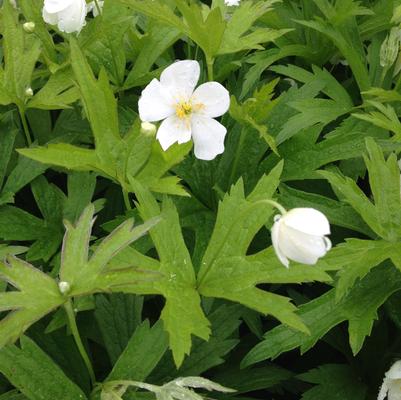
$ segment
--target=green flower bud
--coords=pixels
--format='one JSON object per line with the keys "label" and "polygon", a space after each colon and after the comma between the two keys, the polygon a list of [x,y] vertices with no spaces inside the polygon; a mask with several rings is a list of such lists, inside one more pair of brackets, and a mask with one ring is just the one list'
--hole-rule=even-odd
{"label": "green flower bud", "polygon": [[154,136],[156,132],[157,128],[154,124],[147,122],[142,122],[141,127],[141,132],[143,135],[150,136]]}
{"label": "green flower bud", "polygon": [[25,32],[29,33],[33,33],[35,29],[35,23],[31,21],[29,22],[27,22],[23,24],[23,28],[25,31]]}
{"label": "green flower bud", "polygon": [[380,65],[384,68],[390,68],[394,63],[398,55],[400,47],[400,28],[392,28],[389,34],[383,42],[381,46],[380,53]]}

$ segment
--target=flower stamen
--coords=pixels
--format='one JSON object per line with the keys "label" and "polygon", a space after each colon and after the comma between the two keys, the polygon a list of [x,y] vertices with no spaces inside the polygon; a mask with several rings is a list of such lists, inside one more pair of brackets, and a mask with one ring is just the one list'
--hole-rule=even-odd
{"label": "flower stamen", "polygon": [[182,102],[181,102],[176,105],[176,116],[181,119],[184,119],[188,117],[192,114],[193,110],[193,107],[191,103],[189,102],[184,102],[186,101]]}

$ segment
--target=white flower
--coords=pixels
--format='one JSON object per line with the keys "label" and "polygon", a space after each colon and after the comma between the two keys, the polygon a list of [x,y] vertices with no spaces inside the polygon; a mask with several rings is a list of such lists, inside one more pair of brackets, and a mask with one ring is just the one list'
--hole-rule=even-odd
{"label": "white flower", "polygon": [[176,62],[165,69],[162,73],[159,80],[153,79],[143,91],[138,104],[141,121],[152,122],[163,120],[157,132],[157,138],[163,150],[167,150],[174,142],[183,143],[188,142],[192,137],[194,144],[194,152],[196,157],[203,160],[211,160],[224,151],[224,139],[227,131],[225,127],[214,119],[228,111],[230,100],[228,91],[220,84],[216,82],[208,82],[201,85],[195,90],[200,74],[200,67],[198,61],[188,60]]}
{"label": "white flower", "polygon": [[[96,5],[95,1],[93,1],[87,4],[87,13],[92,12],[94,17],[96,17],[99,15],[99,11],[97,6]],[[100,11],[102,11],[104,3],[104,1],[100,0],[98,0],[98,5],[100,9]]]}
{"label": "white flower", "polygon": [[16,0],[9,0],[10,4],[14,7],[13,8],[17,9],[18,8]]}
{"label": "white flower", "polygon": [[276,216],[272,231],[272,243],[277,256],[284,266],[289,267],[289,260],[305,264],[313,265],[331,249],[331,242],[325,235],[330,234],[330,226],[326,216],[319,211],[312,208],[295,208],[284,214]]}
{"label": "white flower", "polygon": [[386,372],[383,381],[377,400],[383,400],[387,397],[388,400],[401,400],[401,360],[394,363],[390,369]]}
{"label": "white flower", "polygon": [[226,0],[224,1],[226,5],[231,6],[238,6],[240,4],[240,0]]}
{"label": "white flower", "polygon": [[85,24],[85,19],[87,11],[86,6],[86,0],[45,0],[42,14],[44,21],[52,25],[57,25],[59,30],[67,33],[80,32]]}

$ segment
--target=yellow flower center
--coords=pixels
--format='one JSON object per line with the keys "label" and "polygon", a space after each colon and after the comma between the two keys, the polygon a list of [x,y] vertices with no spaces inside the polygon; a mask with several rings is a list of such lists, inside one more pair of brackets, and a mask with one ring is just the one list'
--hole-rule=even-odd
{"label": "yellow flower center", "polygon": [[188,119],[192,113],[201,111],[205,106],[205,105],[201,103],[197,103],[193,104],[191,100],[187,101],[182,101],[178,103],[175,107],[176,115],[179,119]]}
{"label": "yellow flower center", "polygon": [[181,102],[176,105],[176,116],[181,119],[184,119],[191,115],[191,114],[193,111],[193,107],[191,103],[189,102]]}

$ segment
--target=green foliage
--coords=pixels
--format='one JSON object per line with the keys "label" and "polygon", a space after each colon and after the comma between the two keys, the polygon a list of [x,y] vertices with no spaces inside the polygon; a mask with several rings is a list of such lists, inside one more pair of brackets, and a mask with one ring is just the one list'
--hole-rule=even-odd
{"label": "green foliage", "polygon": [[[233,400],[276,399],[340,399],[375,400],[385,373],[400,356],[401,230],[401,125],[401,60],[398,38],[401,11],[399,0],[241,0],[239,5],[227,5],[224,0],[105,0],[100,14],[90,10],[80,32],[65,33],[61,24],[44,22],[43,0],[0,1],[0,400],[152,400],[204,399],[210,390],[221,391],[214,397]],[[230,92],[230,111],[217,119],[226,129],[224,152],[211,162],[195,159],[191,140],[163,150],[159,142],[161,121],[155,123],[154,132],[142,128],[137,103],[146,86],[176,60],[197,60],[200,68],[199,84],[216,80]],[[305,207],[320,210],[330,221],[332,249],[313,266],[291,262],[288,270],[279,262],[272,241],[272,228],[278,211],[272,207],[275,201],[288,210]],[[289,238],[278,235],[288,248],[296,245],[306,250],[301,231],[314,228],[313,221],[305,221]]]}
{"label": "green foliage", "polygon": [[307,400],[321,399],[323,397],[331,400],[347,398],[358,399],[365,399],[366,393],[366,387],[363,383],[356,384],[357,379],[348,365],[334,364],[326,364],[299,376],[299,378],[306,382],[316,384],[314,387],[303,394],[302,399]]}
{"label": "green foliage", "polygon": [[54,398],[63,399],[67,400],[72,398],[79,399],[88,399],[81,389],[68,379],[62,371],[49,356],[44,353],[34,342],[23,335],[21,339],[21,348],[14,345],[7,346],[0,351],[0,370],[27,398],[38,400]]}

